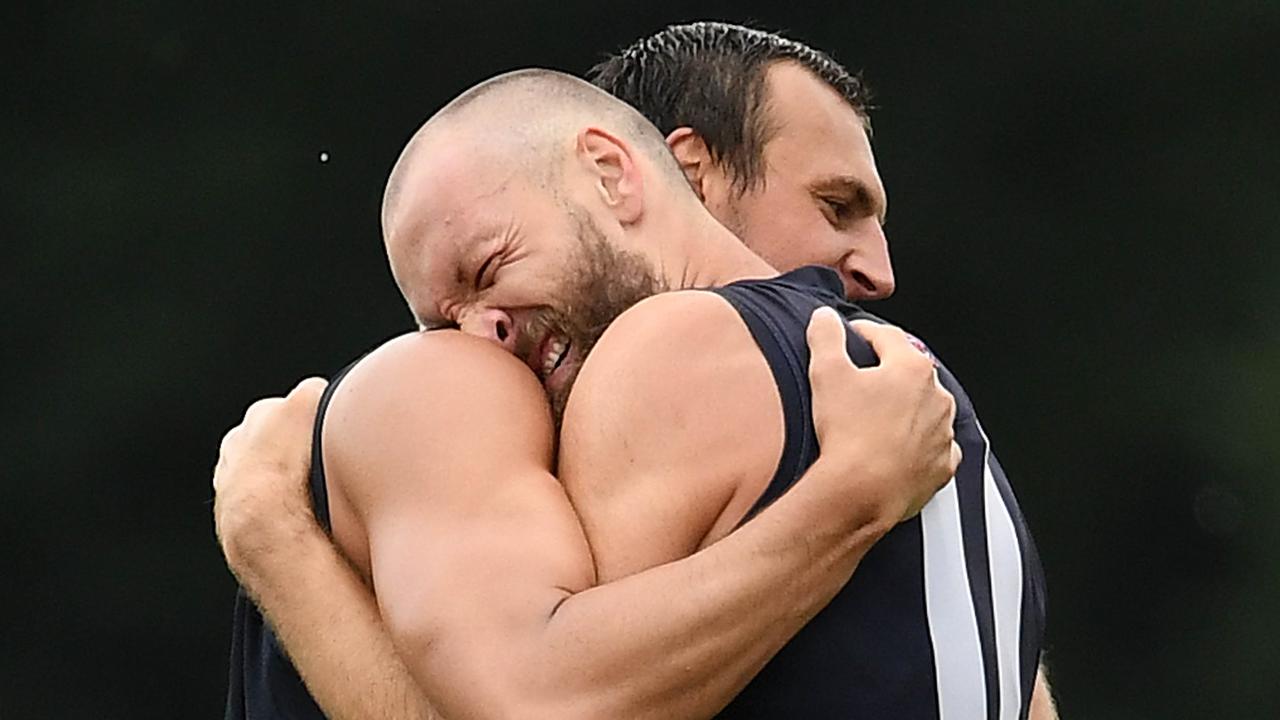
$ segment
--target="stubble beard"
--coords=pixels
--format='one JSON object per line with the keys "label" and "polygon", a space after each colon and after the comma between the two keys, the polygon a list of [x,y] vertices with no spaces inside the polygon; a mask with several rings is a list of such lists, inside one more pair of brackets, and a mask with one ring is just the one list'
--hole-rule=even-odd
{"label": "stubble beard", "polygon": [[562,386],[554,391],[548,389],[548,396],[557,434],[560,429],[565,408],[578,372],[596,343],[612,321],[633,305],[667,288],[654,269],[642,255],[612,246],[587,213],[569,208],[568,213],[575,226],[578,244],[564,271],[564,283],[558,295],[560,302],[535,316],[522,336],[540,339],[549,331],[568,339],[574,363],[563,370],[569,374]]}

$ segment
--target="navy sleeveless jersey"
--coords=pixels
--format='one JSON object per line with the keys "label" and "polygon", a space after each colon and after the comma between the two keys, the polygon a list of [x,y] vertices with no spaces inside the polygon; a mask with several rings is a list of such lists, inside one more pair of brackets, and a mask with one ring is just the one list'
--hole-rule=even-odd
{"label": "navy sleeveless jersey", "polygon": [[[949,372],[940,367],[942,382],[957,398],[956,435],[966,454],[954,482],[939,492],[919,516],[888,533],[867,553],[849,584],[765,668],[718,718],[935,718],[951,720],[1024,718],[1039,656],[1044,618],[1043,580],[1038,558],[1005,476],[991,452],[966,395]],[[787,490],[818,456],[810,409],[805,332],[811,311],[821,305],[835,306],[846,318],[877,319],[844,301],[838,276],[826,268],[811,267],[765,281],[745,281],[715,290],[737,309],[769,363],[783,403],[787,437],[777,471],[750,514],[756,513]],[[241,590],[236,597],[227,720],[308,720],[324,718],[258,608]],[[329,517],[320,441],[325,409],[345,370],[333,379],[321,400],[313,443],[310,489],[316,517],[327,531]],[[875,365],[876,357],[864,340],[850,334],[849,353],[858,365]]]}
{"label": "navy sleeveless jersey", "polygon": [[[253,602],[241,588],[237,593],[234,607],[229,686],[225,720],[324,720],[325,716],[309,693],[271,628]],[[313,435],[309,485],[313,510],[319,523],[326,531],[330,531],[330,521],[327,488],[325,484],[320,438],[326,409],[334,391],[353,363],[334,377],[321,397]]]}
{"label": "navy sleeveless jersey", "polygon": [[[939,365],[940,380],[958,401],[954,432],[965,456],[953,481],[942,489],[917,517],[896,527],[871,548],[846,586],[768,665],[718,717],[728,720],[747,718],[859,718],[1002,720],[1025,719],[1043,642],[1045,595],[1042,568],[1022,514],[966,394],[951,373]],[[756,513],[789,489],[820,453],[811,417],[806,330],[812,311],[823,304],[835,307],[845,318],[881,321],[845,301],[839,277],[828,268],[806,267],[770,280],[740,282],[714,290],[736,308],[769,364],[784,407],[785,447],[775,474],[750,514]],[[849,332],[849,356],[861,367],[878,362],[869,343]]]}

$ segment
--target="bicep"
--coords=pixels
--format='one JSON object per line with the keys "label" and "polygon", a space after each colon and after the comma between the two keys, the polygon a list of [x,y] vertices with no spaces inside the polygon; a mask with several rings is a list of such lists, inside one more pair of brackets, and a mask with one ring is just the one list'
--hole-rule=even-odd
{"label": "bicep", "polygon": [[446,686],[454,680],[486,671],[484,665],[512,660],[527,643],[533,643],[556,604],[569,594],[588,588],[592,583],[588,550],[565,495],[549,472],[527,469],[505,472],[502,483],[492,483],[482,490],[462,476],[422,479],[417,482],[471,486],[471,492],[408,494],[368,515],[372,575],[379,607],[400,650],[418,666],[414,673],[429,673]]}
{"label": "bicep", "polygon": [[566,496],[550,472],[551,427],[540,387],[524,367],[495,348],[476,346],[473,341],[449,337],[409,340],[358,365],[332,399],[324,436],[326,470],[348,501],[368,540],[368,564],[378,605],[397,648],[415,678],[434,699],[455,700],[452,688],[471,687],[478,703],[493,696],[485,690],[511,679],[513,665],[565,594],[588,588],[593,580],[589,552]]}
{"label": "bicep", "polygon": [[646,324],[647,317],[621,318],[600,341],[581,373],[566,411],[561,438],[559,473],[586,530],[601,583],[691,555],[701,546],[731,531],[762,491],[776,468],[784,438],[781,403],[767,364],[734,310],[722,299],[706,293],[654,297],[645,303],[679,307],[649,307],[647,314],[671,321]]}

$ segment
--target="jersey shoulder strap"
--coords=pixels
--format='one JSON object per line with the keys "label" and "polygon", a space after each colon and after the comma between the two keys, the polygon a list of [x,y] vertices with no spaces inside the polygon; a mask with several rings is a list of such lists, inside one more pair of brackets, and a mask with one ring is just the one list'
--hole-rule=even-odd
{"label": "jersey shoulder strap", "polygon": [[[225,720],[321,720],[325,717],[305,686],[269,623],[243,589],[239,587],[235,601],[227,704],[224,716]],[[322,395],[314,422],[309,487],[313,511],[318,522],[328,534],[331,528],[321,442],[325,413],[337,387],[357,360],[335,375]]]}
{"label": "jersey shoulder strap", "polygon": [[[844,299],[842,285],[836,273],[828,268],[811,265],[771,279],[741,281],[713,290],[731,304],[739,314],[766,360],[782,402],[785,436],[783,452],[774,475],[760,498],[744,518],[745,522],[778,498],[801,476],[818,455],[817,438],[812,419],[811,392],[808,373],[809,355],[806,332],[812,312],[823,305],[833,307],[847,320],[862,318],[878,320]],[[877,365],[878,359],[868,343],[854,332],[847,332],[847,349],[855,364],[866,367]]]}
{"label": "jersey shoulder strap", "polygon": [[309,486],[313,512],[318,522],[327,534],[332,532],[327,486],[324,467],[322,438],[324,422],[329,405],[340,383],[354,366],[362,360],[363,356],[336,373],[320,397],[313,429]]}

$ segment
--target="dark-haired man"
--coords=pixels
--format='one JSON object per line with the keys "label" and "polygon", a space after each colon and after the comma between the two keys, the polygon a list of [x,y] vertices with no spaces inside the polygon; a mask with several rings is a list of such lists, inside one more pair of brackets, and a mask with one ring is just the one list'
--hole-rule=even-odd
{"label": "dark-haired man", "polygon": [[[765,257],[784,269],[811,260],[837,267],[846,293],[855,298],[883,297],[892,291],[892,277],[882,230],[884,199],[864,131],[865,114],[856,82],[822,55],[766,34],[710,24],[672,29],[625,52],[619,59],[598,69],[599,80],[607,86],[626,73],[626,63],[647,50],[667,54],[666,62],[679,64],[681,43],[696,40],[699,53],[682,58],[714,68],[715,53],[708,53],[706,39],[718,40],[731,58],[736,51],[744,82],[726,94],[744,97],[737,124],[731,120],[724,129],[702,123],[697,131],[681,125],[698,123],[697,117],[685,121],[678,115],[663,129],[688,179],[720,220],[737,231]],[[637,82],[631,87],[610,87],[633,102],[666,102],[689,113],[689,103],[663,97],[662,83]],[[1015,705],[1005,696],[1001,718]],[[1005,688],[989,686],[986,695],[1002,694]],[[802,239],[807,242],[779,243],[778,239]],[[978,650],[1004,653],[1005,649],[984,647]],[[787,108],[804,108],[805,112],[788,114]],[[741,63],[744,53],[753,62]],[[975,642],[987,646],[986,637]],[[938,677],[939,694],[944,681]],[[821,145],[823,153],[811,151]]]}
{"label": "dark-haired man", "polygon": [[[224,447],[217,522],[230,565],[266,609],[320,705],[335,717],[395,717],[416,699],[414,679],[445,717],[707,717],[719,710],[843,586],[876,540],[916,512],[954,473],[960,450],[951,440],[956,403],[939,384],[930,361],[892,327],[863,327],[880,365],[856,371],[845,354],[843,323],[830,318],[827,342],[804,343],[804,321],[820,303],[805,301],[787,369],[811,367],[812,395],[790,374],[779,397],[767,362],[726,304],[712,306],[721,319],[693,334],[676,323],[702,316],[696,303],[655,327],[621,322],[649,303],[679,296],[658,291],[775,274],[703,209],[656,129],[632,108],[581,80],[549,71],[524,71],[484,82],[439,111],[410,141],[387,182],[382,225],[394,276],[423,331],[387,342],[335,378],[317,416],[312,503],[357,576],[333,568],[333,548],[311,521],[256,534],[232,508],[243,500],[244,462],[293,467],[304,442],[254,442],[262,416],[295,416],[296,401],[252,410]],[[319,717],[319,713],[253,607],[237,602],[231,717]],[[551,474],[552,416],[563,418],[557,478]],[[350,610],[368,606],[370,586],[387,629]],[[388,672],[396,656],[379,638],[388,631],[408,671]],[[633,359],[627,377],[615,377],[618,352]],[[590,379],[584,392],[568,392],[580,368]],[[619,544],[619,533],[639,531],[644,542]],[[825,291],[834,302],[842,296],[832,273]],[[548,104],[533,120],[523,112],[534,101]]]}
{"label": "dark-haired man", "polygon": [[[592,69],[590,80],[638,109],[660,129],[706,207],[751,249],[781,271],[817,263],[837,270],[849,299],[860,301],[886,298],[896,289],[884,227],[888,200],[870,146],[870,97],[865,83],[825,53],[774,33],[714,21],[671,26],[637,41]],[[1056,715],[1042,669],[1036,676],[1035,718]]]}
{"label": "dark-haired man", "polygon": [[863,81],[824,53],[780,35],[724,23],[702,22],[673,26],[637,42],[593,68],[589,76],[593,83],[635,107],[659,128],[709,210],[755,252],[780,270],[821,263],[838,271],[850,300],[882,300],[896,288],[883,226],[888,203],[869,142],[869,93]]}

